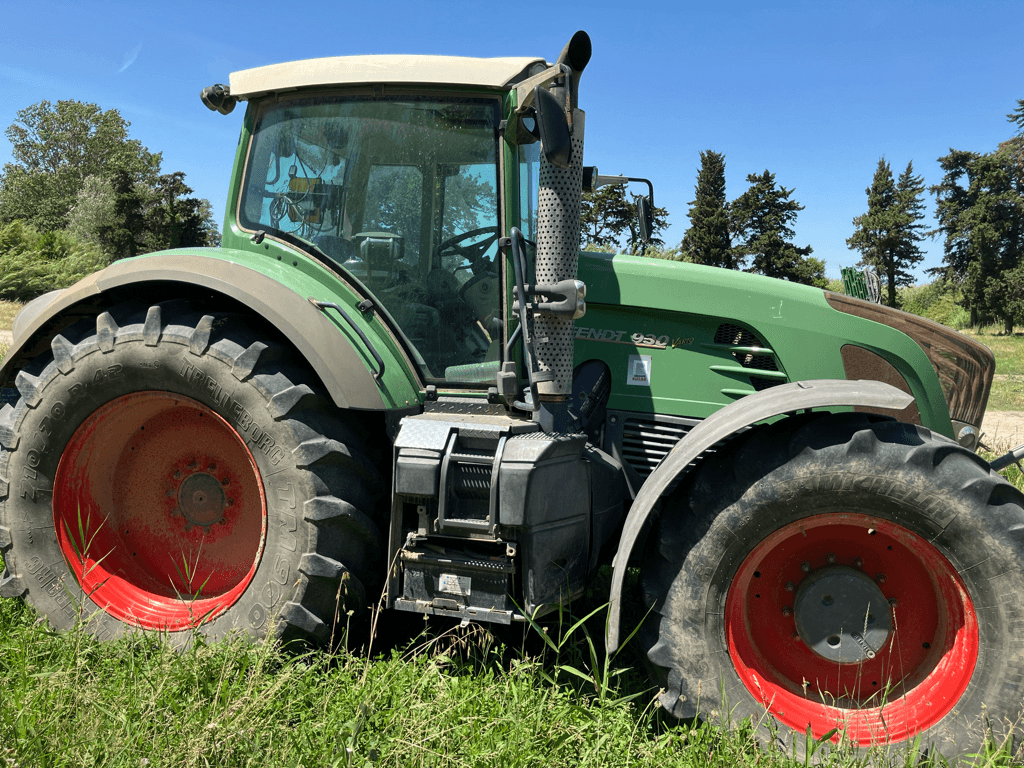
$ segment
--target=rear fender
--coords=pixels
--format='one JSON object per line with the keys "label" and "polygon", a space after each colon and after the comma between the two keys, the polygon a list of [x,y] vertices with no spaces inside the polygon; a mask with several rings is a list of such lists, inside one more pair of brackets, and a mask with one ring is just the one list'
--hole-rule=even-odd
{"label": "rear fender", "polygon": [[357,350],[355,345],[361,343],[344,323],[335,324],[331,318],[289,287],[255,270],[223,259],[187,254],[169,254],[120,261],[62,291],[47,294],[26,306],[16,322],[14,343],[0,373],[0,382],[6,380],[15,361],[23,350],[27,352],[48,341],[42,333],[49,322],[59,315],[104,293],[128,287],[159,283],[195,286],[230,297],[264,318],[284,335],[313,369],[338,407],[362,410],[383,410],[415,401],[418,387],[407,375],[394,375],[407,367],[385,347],[382,339],[375,347],[390,365],[389,375],[379,386],[368,367],[374,365],[369,350]]}
{"label": "rear fender", "polygon": [[805,409],[856,406],[901,410],[913,402],[913,397],[887,384],[875,381],[816,380],[785,384],[746,396],[716,412],[696,426],[674,447],[642,486],[628,513],[613,564],[606,643],[609,653],[618,648],[622,589],[627,566],[637,540],[655,505],[670,486],[703,452],[742,429],[770,418]]}

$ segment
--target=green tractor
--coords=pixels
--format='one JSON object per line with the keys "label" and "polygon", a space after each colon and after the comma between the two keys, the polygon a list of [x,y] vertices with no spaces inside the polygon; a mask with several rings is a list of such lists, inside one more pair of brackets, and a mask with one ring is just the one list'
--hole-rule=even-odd
{"label": "green tractor", "polygon": [[[860,299],[735,271],[579,250],[580,192],[631,181],[582,166],[585,122],[577,97],[591,42],[580,31],[553,64],[534,58],[359,56],[302,61],[240,72],[202,92],[205,105],[224,114],[246,101],[220,248],[166,251],[128,259],[23,308],[0,377],[9,401],[0,411],[0,595],[26,599],[59,630],[83,621],[99,639],[147,628],[183,644],[196,632],[327,644],[337,623],[382,598],[387,609],[507,626],[552,611],[581,595],[603,565],[612,564],[607,644],[612,652],[632,630],[620,621],[624,601],[637,601],[641,642],[664,710],[678,717],[751,717],[766,737],[797,748],[810,736],[862,747],[913,741],[953,757],[1012,731],[1024,700],[1024,497],[993,470],[975,451],[995,365],[989,350],[937,324]],[[639,199],[639,230],[649,232],[652,189]]]}

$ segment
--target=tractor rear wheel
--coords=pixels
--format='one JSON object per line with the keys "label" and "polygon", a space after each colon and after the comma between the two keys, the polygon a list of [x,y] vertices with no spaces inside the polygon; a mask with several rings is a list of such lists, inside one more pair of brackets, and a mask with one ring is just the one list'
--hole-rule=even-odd
{"label": "tractor rear wheel", "polygon": [[380,534],[370,515],[384,487],[356,430],[318,390],[313,376],[276,341],[257,337],[242,317],[225,313],[204,313],[181,301],[141,308],[124,304],[66,329],[15,379],[21,400],[0,410],[0,479],[0,548],[6,565],[0,595],[23,596],[58,629],[69,628],[82,618],[101,639],[114,637],[133,627],[167,632],[173,642],[186,643],[194,630],[214,639],[236,632],[287,640],[327,641],[337,618],[364,609],[380,556]]}
{"label": "tractor rear wheel", "polygon": [[1024,690],[1024,497],[974,455],[923,428],[859,414],[796,417],[756,430],[704,466],[663,504],[641,580],[653,614],[642,632],[666,710],[675,715],[738,723],[749,716],[766,741],[803,754],[811,738],[858,748],[906,743],[920,736],[922,747],[951,759],[978,749],[987,734],[1000,741],[1019,726]]}

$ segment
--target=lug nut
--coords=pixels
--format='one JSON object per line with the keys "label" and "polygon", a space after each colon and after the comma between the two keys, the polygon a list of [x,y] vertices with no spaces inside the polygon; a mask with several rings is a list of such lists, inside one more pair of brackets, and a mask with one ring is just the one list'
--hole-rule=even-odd
{"label": "lug nut", "polygon": [[888,602],[890,606],[895,607],[899,605],[897,598],[889,598]]}
{"label": "lug nut", "polygon": [[859,568],[863,566],[863,562],[862,558],[857,557],[853,562],[854,566]]}
{"label": "lug nut", "polygon": [[828,564],[834,564],[836,560],[836,558],[835,554],[831,553],[830,553],[826,555],[826,560]]}
{"label": "lug nut", "polygon": [[787,582],[785,586],[785,590],[788,592],[794,592],[795,590],[795,585],[791,582]]}
{"label": "lug nut", "polygon": [[801,566],[801,570],[806,573],[809,573],[811,569],[810,563],[808,562],[804,562]]}
{"label": "lug nut", "polygon": [[887,579],[885,573],[881,573],[876,576],[876,580],[879,584],[883,584],[886,583]]}
{"label": "lug nut", "polygon": [[793,611],[790,607],[786,607],[782,609],[782,613],[784,617],[788,617],[792,615]]}

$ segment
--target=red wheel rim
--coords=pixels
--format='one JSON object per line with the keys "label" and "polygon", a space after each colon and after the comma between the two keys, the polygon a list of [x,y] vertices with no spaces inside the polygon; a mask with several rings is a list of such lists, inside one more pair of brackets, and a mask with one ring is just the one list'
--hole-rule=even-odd
{"label": "red wheel rim", "polygon": [[94,412],[76,431],[58,465],[54,483],[53,511],[57,540],[66,561],[86,594],[112,617],[139,627],[172,631],[194,627],[223,613],[245,592],[259,563],[266,535],[267,515],[263,487],[252,454],[229,424],[210,409],[189,398],[165,392],[146,391],[117,398]]}
{"label": "red wheel rim", "polygon": [[[731,660],[744,686],[775,718],[799,732],[810,731],[818,740],[836,728],[832,741],[843,739],[859,746],[902,741],[938,723],[955,706],[966,689],[977,663],[979,642],[977,620],[973,604],[955,568],[927,541],[899,525],[864,514],[845,513],[814,516],[785,526],[762,541],[742,562],[726,599],[725,630]],[[805,626],[796,611],[815,582],[849,576],[878,590],[892,628],[873,656],[844,662],[824,657],[807,644]]]}

